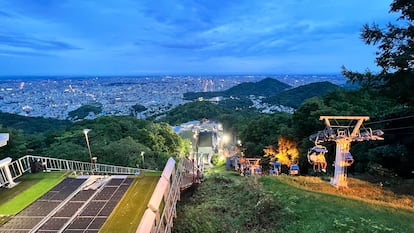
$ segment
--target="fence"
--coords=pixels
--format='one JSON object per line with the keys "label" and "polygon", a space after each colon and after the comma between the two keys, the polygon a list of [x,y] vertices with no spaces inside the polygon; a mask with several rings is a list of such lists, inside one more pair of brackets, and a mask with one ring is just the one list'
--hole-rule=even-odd
{"label": "fence", "polygon": [[[176,216],[176,204],[180,197],[180,191],[183,184],[184,177],[188,174],[194,173],[194,163],[186,158],[182,158],[179,162],[175,170],[175,160],[170,157],[167,163],[152,195],[147,207],[148,207],[143,216],[136,232],[139,233],[170,233],[173,226],[173,221]],[[159,208],[163,206],[163,210]]]}
{"label": "fence", "polygon": [[10,158],[6,158],[0,161],[0,187],[8,185],[8,187],[12,187],[15,185],[14,180],[32,169],[34,163],[40,164],[44,170],[65,171],[74,171],[83,173],[98,174],[111,174],[128,175],[139,174],[142,169],[110,165],[86,162],[77,161],[54,158],[30,155],[27,155],[12,162]]}

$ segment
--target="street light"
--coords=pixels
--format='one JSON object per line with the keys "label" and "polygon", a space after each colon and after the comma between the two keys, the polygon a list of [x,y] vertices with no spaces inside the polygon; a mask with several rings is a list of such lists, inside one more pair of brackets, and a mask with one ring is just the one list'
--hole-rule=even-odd
{"label": "street light", "polygon": [[145,152],[143,151],[141,151],[142,167],[143,169],[144,167],[144,156]]}
{"label": "street light", "polygon": [[222,138],[222,140],[223,144],[227,144],[230,140],[230,139],[229,135],[225,134],[224,134]]}
{"label": "street light", "polygon": [[[88,132],[92,130],[90,129],[83,129],[83,132],[85,136],[85,139],[87,144],[90,160],[90,162],[93,163],[93,162],[90,146],[88,136]],[[93,171],[93,169],[91,166],[91,170]]]}

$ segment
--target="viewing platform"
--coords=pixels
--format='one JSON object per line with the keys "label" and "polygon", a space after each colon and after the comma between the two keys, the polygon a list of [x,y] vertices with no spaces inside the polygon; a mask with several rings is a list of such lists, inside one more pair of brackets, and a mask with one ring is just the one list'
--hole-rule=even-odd
{"label": "viewing platform", "polygon": [[[33,172],[33,161],[39,162],[44,166],[41,175],[47,178],[48,172],[71,170],[71,176],[67,177],[60,183],[44,193],[41,197],[37,199],[0,226],[0,232],[98,232],[102,230],[110,232],[115,229],[123,229],[127,227],[129,232],[133,231],[140,232],[164,232],[172,227],[172,219],[176,216],[175,211],[176,202],[180,199],[180,192],[192,186],[196,180],[196,175],[191,161],[182,158],[178,164],[170,157],[163,173],[133,168],[126,168],[100,164],[94,164],[36,156],[27,156],[12,162],[8,160],[1,168],[2,180],[2,186],[9,187],[9,179],[3,179],[6,169],[9,169],[13,183],[25,182],[22,176]],[[147,214],[151,212],[156,218],[148,220]],[[14,187],[1,191],[6,192],[12,191]],[[150,222],[149,227],[143,227]]]}

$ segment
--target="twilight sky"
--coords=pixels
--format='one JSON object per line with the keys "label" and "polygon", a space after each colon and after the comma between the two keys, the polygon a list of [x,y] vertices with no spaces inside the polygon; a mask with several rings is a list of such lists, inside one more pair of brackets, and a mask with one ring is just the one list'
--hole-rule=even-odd
{"label": "twilight sky", "polygon": [[376,22],[382,26],[395,20],[396,16],[388,13],[391,0],[206,0],[113,0],[0,0],[0,75],[130,75],[163,74],[294,74],[339,73],[342,65],[353,70],[363,71],[367,68],[376,70],[374,61],[376,48],[364,44],[359,35],[363,24]]}

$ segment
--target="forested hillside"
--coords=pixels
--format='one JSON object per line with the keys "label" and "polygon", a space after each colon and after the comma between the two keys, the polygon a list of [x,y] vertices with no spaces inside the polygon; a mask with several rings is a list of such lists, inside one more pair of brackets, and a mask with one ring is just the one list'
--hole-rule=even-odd
{"label": "forested hillside", "polygon": [[317,96],[322,96],[334,90],[341,89],[341,87],[330,82],[317,82],[304,85],[298,87],[292,88],[290,86],[272,78],[267,78],[255,83],[243,83],[222,92],[199,92],[195,93],[193,92],[184,94],[184,98],[191,100],[196,100],[200,98],[204,99],[210,99],[214,97],[222,97],[215,102],[215,103],[225,108],[233,110],[240,110],[254,112],[259,112],[260,109],[255,108],[250,96],[261,97],[265,97],[260,101],[270,105],[277,106],[281,105],[297,109],[303,101],[309,98]]}
{"label": "forested hillside", "polygon": [[[263,147],[270,146],[277,148],[279,139],[287,140],[298,147],[301,170],[305,175],[310,165],[306,157],[307,150],[315,144],[309,140],[309,136],[325,128],[324,122],[319,120],[320,115],[370,116],[370,120],[362,127],[384,130],[384,141],[370,141],[354,143],[351,150],[356,162],[348,171],[353,172],[369,172],[376,175],[414,177],[414,94],[413,90],[414,64],[412,56],[414,36],[412,4],[408,2],[395,0],[391,6],[391,11],[402,14],[400,19],[407,24],[389,25],[383,30],[376,25],[372,26],[365,25],[362,32],[362,39],[368,44],[379,45],[376,62],[381,69],[379,73],[366,72],[360,73],[343,69],[343,74],[353,83],[357,83],[361,88],[357,90],[338,89],[329,83],[314,84],[289,90],[284,94],[280,92],[289,86],[273,79],[265,79],[257,83],[246,83],[228,90],[225,95],[273,95],[278,92],[280,97],[296,102],[311,96],[308,92],[319,95],[303,101],[293,114],[280,113],[270,114],[263,114],[244,108],[230,108],[206,102],[194,102],[179,106],[166,114],[159,122],[138,120],[132,117],[103,117],[90,121],[81,121],[74,124],[37,118],[26,118],[5,114],[0,119],[1,131],[11,133],[9,145],[1,148],[0,154],[1,158],[8,156],[16,158],[28,153],[88,161],[82,128],[91,128],[90,138],[92,150],[98,157],[98,161],[120,165],[135,166],[141,162],[138,153],[145,151],[148,158],[145,167],[160,167],[167,156],[187,153],[189,145],[172,132],[170,125],[175,125],[192,120],[212,119],[222,123],[225,130],[242,141],[247,157],[264,157]],[[334,151],[334,143],[325,143],[329,151]],[[328,164],[333,161],[333,153],[327,156]]]}
{"label": "forested hillside", "polygon": [[266,78],[262,80],[257,82],[250,82],[242,83],[231,88],[227,90],[219,92],[192,92],[184,93],[184,99],[188,100],[192,100],[197,99],[201,97],[207,99],[219,96],[226,97],[234,96],[235,97],[246,97],[251,95],[260,96],[271,96],[276,94],[290,87],[290,85],[284,83],[272,78]]}
{"label": "forested hillside", "polygon": [[323,96],[328,93],[334,90],[340,89],[341,87],[330,82],[324,81],[326,82],[318,82],[300,86],[298,87],[283,91],[276,95],[273,95],[264,99],[263,102],[273,105],[282,105],[291,107],[297,109],[301,104],[305,100],[309,98],[319,96]]}
{"label": "forested hillside", "polygon": [[35,117],[27,117],[19,115],[7,113],[0,112],[0,125],[10,127],[16,129],[21,130],[27,133],[39,133],[48,131],[61,130],[65,129],[68,126],[72,124],[71,121],[65,120],[59,120],[51,118]]}
{"label": "forested hillside", "polygon": [[[305,100],[293,114],[282,113],[270,114],[261,114],[243,110],[236,111],[208,102],[202,101],[192,102],[178,107],[170,111],[160,120],[169,124],[134,119],[134,117],[102,117],[94,120],[82,121],[68,125],[62,124],[58,121],[46,121],[50,124],[41,126],[52,130],[40,133],[33,131],[25,132],[8,125],[9,120],[1,120],[1,132],[8,132],[12,135],[9,144],[0,151],[2,157],[9,156],[16,158],[28,154],[34,154],[87,161],[88,155],[85,144],[85,139],[82,133],[82,128],[91,128],[90,137],[92,152],[97,154],[99,162],[133,166],[141,163],[140,152],[145,150],[147,158],[144,166],[153,168],[161,166],[163,160],[170,155],[175,155],[179,151],[185,155],[188,145],[171,131],[170,125],[176,125],[193,120],[211,119],[222,123],[225,131],[242,140],[246,155],[250,157],[260,157],[264,155],[263,149],[267,146],[277,147],[279,137],[288,138],[297,143],[300,154],[299,161],[304,174],[310,166],[306,158],[307,150],[313,146],[313,142],[309,141],[309,136],[325,128],[324,123],[318,119],[320,115],[363,115],[370,116],[370,121],[366,122],[365,127],[371,127],[375,129],[382,129],[385,133],[385,141],[355,143],[350,150],[356,161],[354,166],[350,167],[350,172],[364,172],[368,171],[376,173],[396,174],[408,177],[413,175],[414,165],[414,112],[413,107],[400,103],[395,99],[380,95],[376,90],[350,90],[336,89],[322,97],[315,97]],[[334,151],[334,143],[325,144],[330,151]],[[333,161],[333,153],[327,157],[329,163]],[[33,121],[30,127],[40,125]],[[158,163],[158,158],[162,158]]]}
{"label": "forested hillside", "polygon": [[[89,161],[89,156],[86,145],[85,136],[82,129],[92,129],[88,134],[92,155],[97,157],[99,163],[104,163],[125,166],[150,168],[153,169],[161,169],[169,157],[187,153],[189,148],[188,144],[176,134],[172,130],[168,124],[136,119],[132,117],[101,117],[94,120],[87,120],[75,123],[64,130],[29,134],[10,128],[0,127],[0,132],[6,132],[10,133],[10,139],[8,145],[1,148],[0,154],[0,158],[11,157],[15,159],[23,156],[26,154],[30,154],[83,161]],[[141,152],[145,152],[145,160],[140,156]],[[53,123],[49,126],[53,127]]]}

